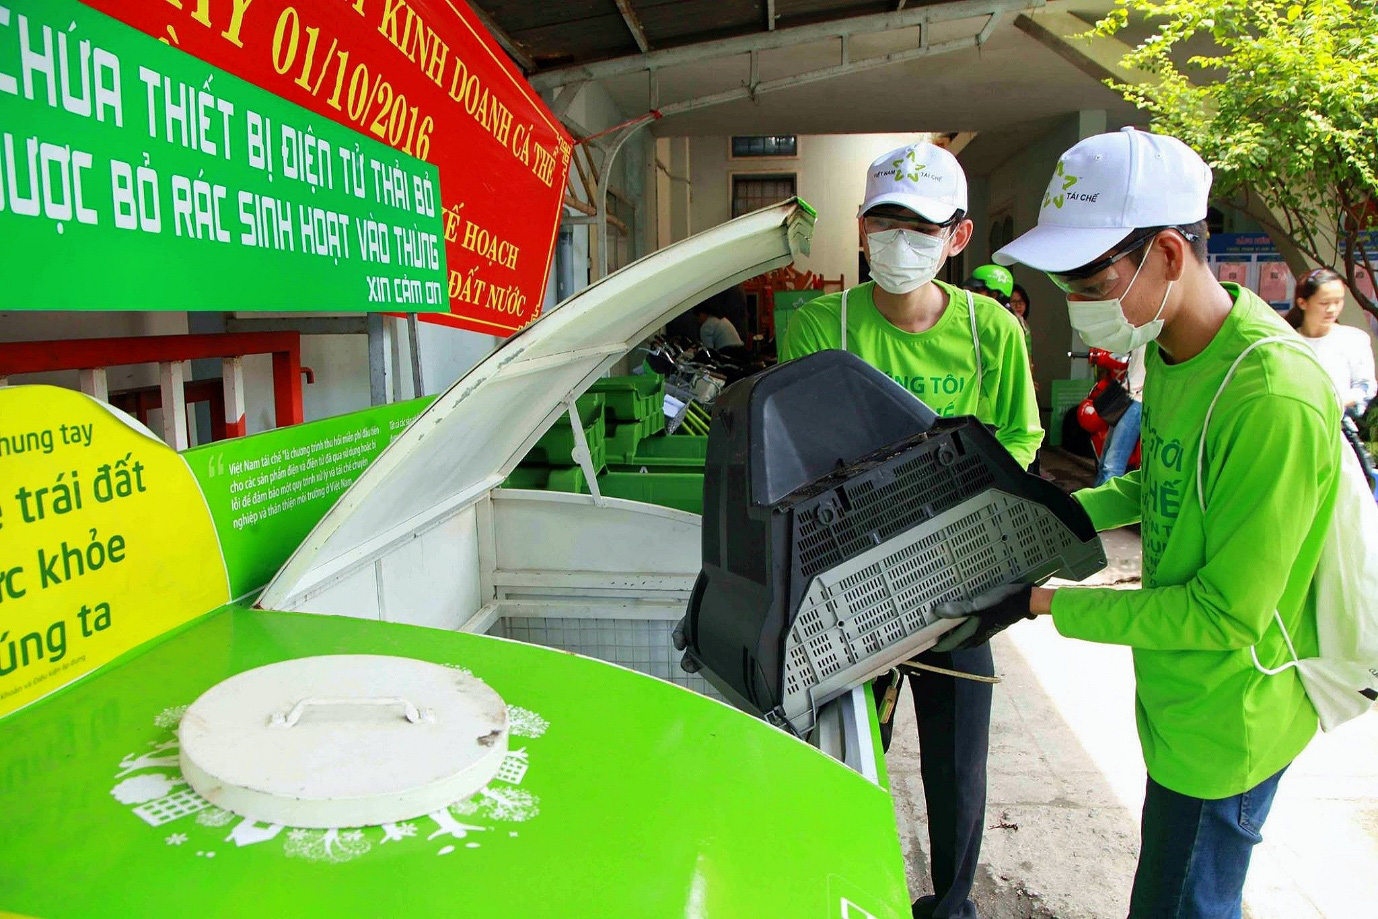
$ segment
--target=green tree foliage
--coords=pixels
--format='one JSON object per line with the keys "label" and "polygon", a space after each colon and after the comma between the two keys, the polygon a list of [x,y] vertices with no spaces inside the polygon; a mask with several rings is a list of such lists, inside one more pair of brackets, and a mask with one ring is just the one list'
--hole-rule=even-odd
{"label": "green tree foliage", "polygon": [[1117,0],[1117,5],[1088,35],[1112,36],[1141,18],[1157,30],[1125,55],[1122,64],[1150,73],[1154,79],[1136,84],[1111,82],[1111,86],[1152,116],[1153,130],[1177,136],[1198,151],[1214,169],[1217,194],[1266,226],[1294,270],[1329,264],[1337,251],[1350,290],[1364,308],[1378,316],[1378,305],[1358,288],[1358,274],[1378,252],[1378,206],[1378,2],[1368,0]]}

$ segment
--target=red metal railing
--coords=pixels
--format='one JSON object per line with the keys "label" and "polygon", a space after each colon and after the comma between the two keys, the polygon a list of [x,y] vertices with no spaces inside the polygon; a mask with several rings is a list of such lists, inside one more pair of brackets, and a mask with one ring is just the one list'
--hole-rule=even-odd
{"label": "red metal railing", "polygon": [[223,366],[224,435],[231,437],[245,434],[242,358],[252,354],[272,354],[275,418],[278,428],[304,421],[299,332],[242,332],[236,333],[82,339],[0,343],[0,386],[11,376],[19,374],[78,370],[83,392],[109,402],[106,367],[156,362],[160,370],[160,397],[165,441],[178,450],[189,446],[187,431],[185,361],[221,358]]}

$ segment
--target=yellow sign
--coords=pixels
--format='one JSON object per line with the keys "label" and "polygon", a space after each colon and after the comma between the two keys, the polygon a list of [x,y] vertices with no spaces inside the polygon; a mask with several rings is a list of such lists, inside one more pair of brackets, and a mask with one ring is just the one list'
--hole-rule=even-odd
{"label": "yellow sign", "polygon": [[44,386],[0,387],[0,718],[68,684],[122,654],[229,601],[228,578],[209,510],[192,472],[177,453],[107,405],[70,390]]}

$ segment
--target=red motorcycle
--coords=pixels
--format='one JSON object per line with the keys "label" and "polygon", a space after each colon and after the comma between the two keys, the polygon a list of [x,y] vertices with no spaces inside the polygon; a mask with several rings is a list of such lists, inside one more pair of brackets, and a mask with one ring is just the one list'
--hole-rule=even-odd
{"label": "red motorcycle", "polygon": [[[1076,449],[1079,443],[1089,446],[1093,458],[1099,463],[1112,427],[1118,420],[1128,405],[1127,376],[1128,362],[1119,360],[1112,352],[1092,347],[1088,352],[1068,352],[1069,357],[1087,359],[1093,370],[1095,381],[1085,399],[1074,408],[1069,410],[1063,421],[1064,443],[1074,452],[1086,452]],[[1140,463],[1141,445],[1139,440],[1130,456],[1126,471],[1137,469]]]}

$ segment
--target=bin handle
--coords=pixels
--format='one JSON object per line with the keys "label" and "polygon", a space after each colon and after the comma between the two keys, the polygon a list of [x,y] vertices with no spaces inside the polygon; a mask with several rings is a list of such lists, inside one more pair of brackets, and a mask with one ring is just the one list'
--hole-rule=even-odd
{"label": "bin handle", "polygon": [[308,707],[388,707],[401,706],[406,720],[413,724],[435,722],[435,716],[433,710],[425,708],[418,709],[412,702],[400,697],[361,697],[349,698],[327,697],[309,697],[300,700],[287,712],[274,712],[270,718],[270,726],[276,727],[289,728],[297,724]]}

